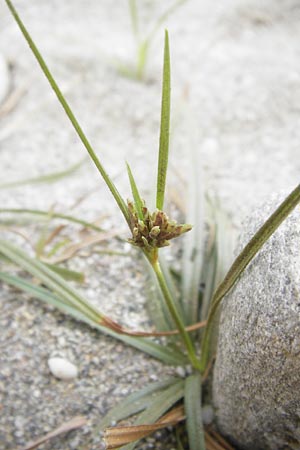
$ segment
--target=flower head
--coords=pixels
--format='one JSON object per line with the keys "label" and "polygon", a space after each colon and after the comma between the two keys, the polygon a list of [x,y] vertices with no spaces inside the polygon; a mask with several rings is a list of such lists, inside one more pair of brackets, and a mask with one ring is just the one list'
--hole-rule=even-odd
{"label": "flower head", "polygon": [[128,239],[131,244],[143,248],[148,251],[167,246],[169,245],[169,240],[177,237],[186,232],[191,230],[192,226],[188,224],[178,224],[175,220],[170,220],[166,214],[163,211],[157,210],[151,214],[143,201],[142,211],[142,218],[139,218],[137,210],[133,202],[128,201],[128,209],[130,222],[130,226],[132,233],[132,238]]}

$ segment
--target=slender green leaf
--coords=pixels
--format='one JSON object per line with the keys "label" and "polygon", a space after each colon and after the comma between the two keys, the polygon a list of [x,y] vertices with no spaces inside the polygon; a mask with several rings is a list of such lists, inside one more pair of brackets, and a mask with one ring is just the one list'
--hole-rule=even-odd
{"label": "slender green leaf", "polygon": [[140,196],[137,186],[130,167],[128,163],[126,163],[128,175],[130,183],[132,193],[135,205],[135,207],[137,211],[139,219],[142,220],[143,218],[142,207],[143,209],[143,201]]}
{"label": "slender green leaf", "polygon": [[184,450],[184,447],[182,442],[181,439],[179,432],[179,428],[177,426],[176,431],[176,436],[177,450]]}
{"label": "slender green leaf", "polygon": [[108,175],[86,136],[78,122],[67,101],[61,91],[50,71],[42,56],[23,23],[12,3],[10,0],[5,0],[8,7],[15,20],[42,70],[65,112],[74,128],[79,138],[85,147],[87,151],[98,170],[112,194],[117,204],[124,216],[127,222],[129,223],[129,216],[127,206],[113,182]]}
{"label": "slender green leaf", "polygon": [[298,185],[286,198],[275,211],[258,230],[239,255],[235,260],[221,283],[215,292],[209,314],[207,324],[202,342],[201,355],[201,371],[204,372],[206,368],[209,356],[210,340],[215,315],[219,305],[222,300],[236,282],[249,263],[280,225],[300,202],[300,185]]}
{"label": "slender green leaf", "polygon": [[202,166],[199,155],[198,146],[199,138],[194,134],[197,128],[190,113],[189,122],[189,134],[190,138],[189,145],[189,151],[187,152],[188,166],[188,198],[189,198],[186,216],[188,222],[193,224],[193,232],[186,235],[184,242],[182,264],[182,304],[187,324],[196,323],[199,319],[199,290],[203,263],[204,245],[204,225],[205,205],[202,170]]}
{"label": "slender green leaf", "polygon": [[58,251],[71,244],[71,240],[68,238],[64,238],[66,239],[61,240],[54,245],[52,247],[47,253],[46,256],[47,259],[51,259],[52,258],[56,255]]}
{"label": "slender green leaf", "polygon": [[160,134],[158,166],[157,181],[157,187],[156,206],[159,210],[163,210],[165,192],[166,178],[168,163],[169,142],[170,122],[170,63],[169,42],[168,33],[166,29],[165,34],[164,56],[163,77],[162,96],[161,111]]}
{"label": "slender green leaf", "polygon": [[221,208],[220,205],[209,200],[210,216],[209,221],[211,225],[208,238],[208,250],[204,260],[202,275],[202,281],[205,286],[205,288],[201,304],[201,311],[200,320],[206,320],[211,302],[213,293],[226,274],[231,262],[232,262],[233,256],[234,239],[232,227],[228,217]]}
{"label": "slender green leaf", "polygon": [[179,7],[187,1],[188,0],[177,0],[170,6],[160,15],[153,28],[148,35],[147,40],[150,43],[154,37],[157,32],[165,21],[167,20],[169,16],[175,12]]}
{"label": "slender green leaf", "polygon": [[50,305],[56,307],[61,311],[70,315],[76,319],[81,321],[98,330],[105,334],[148,354],[166,364],[175,365],[183,365],[187,362],[185,357],[180,352],[161,345],[145,338],[140,338],[119,334],[106,327],[99,325],[93,320],[89,319],[87,315],[80,312],[73,306],[68,303],[65,299],[54,294],[47,289],[29,282],[22,278],[16,276],[12,276],[3,272],[0,272],[0,279],[8,284],[16,287],[23,291],[28,293],[35,298],[44,301]]}
{"label": "slender green leaf", "polygon": [[58,218],[64,220],[84,226],[86,228],[92,229],[100,232],[104,230],[92,223],[91,223],[75,217],[74,216],[62,214],[51,211],[45,211],[33,209],[8,208],[0,208],[0,214],[4,214],[25,215],[30,215],[39,216],[45,218],[57,219]]}
{"label": "slender green leaf", "polygon": [[137,9],[136,0],[128,0],[129,10],[130,14],[131,22],[133,33],[135,36],[137,40],[138,38],[139,33],[138,18],[138,14]]}
{"label": "slender green leaf", "polygon": [[117,339],[159,360],[165,364],[177,366],[181,366],[187,364],[187,358],[179,350],[158,344],[146,338],[142,338],[130,336],[119,334],[105,327],[100,325],[96,325],[95,328],[100,330],[104,333]]}
{"label": "slender green leaf", "polygon": [[137,61],[137,65],[136,74],[138,80],[142,80],[143,78],[146,65],[150,41],[146,40],[140,43],[138,47]]}
{"label": "slender green leaf", "polygon": [[163,391],[173,385],[178,383],[178,378],[174,377],[170,377],[170,378],[154,383],[149,384],[144,387],[138,391],[133,393],[120,402],[113,408],[109,412],[103,419],[101,422],[101,429],[103,430],[113,422],[117,422],[123,420],[144,410],[149,406],[155,397],[160,396]]}
{"label": "slender green leaf", "polygon": [[184,393],[184,403],[186,419],[186,424],[188,435],[189,446],[190,450],[205,450],[204,430],[203,428],[201,408],[201,374],[195,374],[186,378],[185,382]]}
{"label": "slender green leaf", "polygon": [[[183,380],[181,380],[164,390],[157,398],[155,397],[152,402],[148,405],[147,409],[142,413],[134,423],[134,425],[151,424],[155,422],[183,397],[184,391]],[[134,442],[134,443],[124,446],[122,450],[133,450],[138,442]]]}
{"label": "slender green leaf", "polygon": [[87,315],[91,320],[100,321],[103,316],[103,314],[90,304],[65,282],[62,277],[55,273],[43,263],[29,256],[17,247],[7,241],[0,240],[0,253],[3,253],[5,256],[44,283],[50,290],[54,291],[57,295],[62,297],[66,303],[75,308],[82,313]]}
{"label": "slender green leaf", "polygon": [[81,316],[80,312],[72,306],[71,306],[60,297],[59,297],[47,289],[41,286],[39,286],[23,278],[0,271],[0,280],[10,285],[15,287],[28,294],[34,298],[41,300],[57,308],[63,312],[71,315],[80,321]]}
{"label": "slender green leaf", "polygon": [[63,267],[53,264],[45,263],[45,265],[53,271],[61,276],[64,280],[69,281],[74,281],[80,283],[84,283],[85,279],[84,273],[76,271]]}
{"label": "slender green leaf", "polygon": [[5,189],[17,187],[26,185],[37,184],[44,184],[53,183],[58,181],[66,177],[71,175],[79,169],[87,159],[86,156],[84,159],[66,169],[62,171],[50,173],[40,176],[24,179],[17,181],[13,181],[5,183],[0,184],[0,189]]}

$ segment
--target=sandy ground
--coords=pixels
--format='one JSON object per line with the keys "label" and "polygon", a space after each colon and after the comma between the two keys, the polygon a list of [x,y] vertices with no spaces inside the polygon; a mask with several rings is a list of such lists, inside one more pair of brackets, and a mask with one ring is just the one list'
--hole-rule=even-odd
{"label": "sandy ground", "polygon": [[[300,136],[299,117],[300,93],[300,2],[296,0],[225,0],[218,2],[190,0],[165,22],[170,34],[172,66],[172,102],[173,122],[170,184],[176,189],[179,174],[188,181],[188,175],[184,170],[190,147],[197,146],[205,189],[216,195],[238,230],[242,219],[252,208],[275,191],[292,189],[299,181],[300,166],[299,149]],[[145,83],[123,77],[116,69],[116,63],[134,64],[135,50],[126,1],[74,0],[70,2],[20,0],[16,5],[107,169],[126,198],[129,192],[124,166],[125,159],[131,163],[144,196],[150,201],[155,172],[160,106],[160,89],[163,31],[157,33],[149,55]],[[75,414],[87,414],[95,421],[120,397],[150,379],[161,378],[168,369],[136,352],[75,324],[33,302],[29,302],[2,287],[1,311],[0,424],[0,448],[12,450]],[[49,88],[3,2],[0,6],[0,51],[11,65],[10,90],[21,94],[15,108],[0,117],[0,181],[6,182],[62,169],[80,160],[85,153]],[[90,219],[105,215],[104,226],[124,233],[126,229],[116,208],[92,164],[87,162],[76,175],[56,184],[31,186],[0,191],[0,206],[49,209],[55,203],[57,210],[67,212],[77,199],[91,190],[96,190],[75,209],[76,215]],[[119,260],[107,256],[88,258],[88,281],[83,291],[105,311],[133,326],[148,322],[144,309],[143,270],[126,258]],[[47,367],[47,358],[59,351],[77,363],[82,373],[78,382],[66,385],[50,377]],[[141,7],[141,30],[145,33],[168,2],[144,1]],[[43,447],[63,450],[79,448],[76,434],[70,439]],[[173,443],[148,441],[142,448],[172,448]]]}

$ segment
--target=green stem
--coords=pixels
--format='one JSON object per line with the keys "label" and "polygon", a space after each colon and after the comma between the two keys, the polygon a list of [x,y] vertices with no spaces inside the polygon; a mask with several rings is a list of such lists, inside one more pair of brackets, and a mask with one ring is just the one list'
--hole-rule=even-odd
{"label": "green stem", "polygon": [[85,134],[79,124],[69,105],[52,75],[42,56],[27,30],[10,0],[5,0],[7,5],[32,51],[44,74],[49,82],[60,103],[72,124],[76,132],[86,149],[105,182],[112,194],[127,222],[129,225],[129,217],[127,207],[125,203],[114,184],[109,177],[103,166],[98,158]]}
{"label": "green stem", "polygon": [[195,350],[192,342],[188,333],[185,329],[184,323],[183,323],[177,310],[161,269],[158,259],[151,260],[148,256],[148,258],[157,278],[160,287],[170,313],[179,331],[184,344],[187,350],[188,356],[192,365],[195,369],[200,370],[200,364],[196,356]]}

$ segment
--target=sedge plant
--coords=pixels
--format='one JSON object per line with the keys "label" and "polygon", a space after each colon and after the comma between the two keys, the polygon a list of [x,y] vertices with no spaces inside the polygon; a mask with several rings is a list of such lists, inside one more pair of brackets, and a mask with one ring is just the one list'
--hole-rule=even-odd
{"label": "sedge plant", "polygon": [[[5,0],[7,5],[77,134],[111,193],[130,230],[129,242],[143,254],[151,272],[154,285],[154,295],[160,299],[167,323],[168,330],[156,330],[150,333],[126,329],[106,316],[68,284],[61,273],[37,258],[31,257],[18,247],[4,239],[0,239],[0,254],[6,261],[10,261],[41,282],[38,286],[27,278],[4,271],[0,271],[0,279],[7,284],[16,287],[107,334],[152,356],[170,365],[190,365],[193,370],[184,378],[172,377],[144,387],[141,391],[132,394],[108,414],[100,425],[101,429],[108,427],[105,434],[106,448],[118,448],[133,449],[138,440],[159,429],[185,421],[189,448],[195,450],[213,449],[211,438],[204,429],[201,416],[202,386],[211,362],[215,319],[221,301],[236,282],[246,267],[266,241],[300,201],[300,186],[297,186],[259,230],[240,254],[214,292],[214,288],[219,278],[215,276],[217,265],[217,255],[223,252],[221,247],[214,250],[214,245],[205,257],[202,272],[206,280],[210,279],[209,288],[199,295],[198,288],[202,278],[198,264],[191,264],[192,257],[197,259],[200,238],[188,240],[189,249],[186,253],[187,269],[179,275],[180,295],[175,287],[170,270],[161,254],[162,248],[169,245],[169,241],[191,231],[190,224],[179,224],[168,217],[164,210],[169,146],[170,114],[170,57],[168,32],[165,31],[161,114],[156,193],[156,209],[151,213],[140,195],[131,167],[127,164],[127,170],[131,188],[132,200],[126,202],[104,168],[35,44],[10,0]],[[133,425],[125,427],[108,428],[111,422],[125,419],[134,415],[138,415]],[[205,326],[201,334],[200,353],[198,347],[199,334],[194,331]],[[222,232],[222,221],[218,222],[215,236]],[[151,338],[165,336],[166,342],[158,342]],[[184,448],[179,438],[178,447]],[[33,209],[32,214],[40,214]]]}
{"label": "sedge plant", "polygon": [[118,64],[119,70],[122,74],[136,79],[140,81],[144,79],[147,62],[151,45],[155,36],[166,19],[176,11],[176,10],[188,0],[177,0],[170,4],[152,24],[150,30],[147,34],[141,33],[141,29],[139,17],[139,9],[136,0],[128,0],[128,7],[130,16],[132,32],[134,37],[136,48],[136,60],[134,68],[132,69],[128,66]]}

